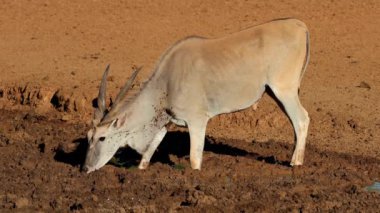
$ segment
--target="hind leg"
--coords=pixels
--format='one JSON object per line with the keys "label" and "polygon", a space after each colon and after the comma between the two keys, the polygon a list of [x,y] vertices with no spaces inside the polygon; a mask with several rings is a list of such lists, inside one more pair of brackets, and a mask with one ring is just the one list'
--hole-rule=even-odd
{"label": "hind leg", "polygon": [[298,88],[295,89],[279,90],[275,88],[271,88],[275,95],[283,105],[287,114],[291,121],[293,125],[294,130],[296,137],[296,143],[295,147],[291,161],[292,166],[298,165],[302,165],[304,161],[304,155],[306,143],[306,139],[308,130],[309,120],[310,120],[307,112],[300,103],[298,95]]}

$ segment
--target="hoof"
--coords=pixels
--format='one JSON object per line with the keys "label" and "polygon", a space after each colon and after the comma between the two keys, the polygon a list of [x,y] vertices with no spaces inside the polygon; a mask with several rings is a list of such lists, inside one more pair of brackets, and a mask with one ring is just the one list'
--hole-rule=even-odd
{"label": "hoof", "polygon": [[149,166],[149,162],[147,162],[141,161],[138,167],[140,170],[144,170],[145,169]]}
{"label": "hoof", "polygon": [[191,168],[194,170],[201,170],[201,164],[199,163],[195,163],[191,162]]}
{"label": "hoof", "polygon": [[293,154],[290,165],[293,166],[299,166],[303,164],[304,160],[304,151],[302,150],[300,151],[298,151]]}
{"label": "hoof", "polygon": [[303,165],[303,162],[298,162],[300,161],[294,162],[293,161],[289,164],[292,166],[299,166]]}

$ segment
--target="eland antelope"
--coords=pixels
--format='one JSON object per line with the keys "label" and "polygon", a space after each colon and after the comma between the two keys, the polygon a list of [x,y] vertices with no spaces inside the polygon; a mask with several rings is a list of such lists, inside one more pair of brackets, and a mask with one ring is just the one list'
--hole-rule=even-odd
{"label": "eland antelope", "polygon": [[83,169],[89,173],[102,167],[109,161],[120,147],[128,145],[143,156],[138,168],[145,169],[149,165],[150,159],[167,132],[166,126],[170,121],[181,126],[187,126],[190,134],[190,162],[193,169],[201,169],[202,156],[204,147],[206,127],[209,119],[219,114],[228,113],[244,109],[256,104],[268,86],[283,105],[285,110],[293,125],[296,138],[295,148],[291,161],[291,165],[302,165],[304,160],[304,154],[309,121],[308,113],[301,105],[298,94],[301,80],[309,60],[309,33],[305,24],[297,19],[281,19],[255,26],[220,38],[210,39],[198,37],[189,37],[179,41],[165,51],[158,62],[152,75],[139,91],[132,94],[128,91],[141,67],[134,72],[124,87],[120,91],[111,107],[108,110],[105,104],[106,80],[109,70],[109,66],[104,73],[98,95],[98,107],[95,111],[92,128],[87,133],[89,144]]}

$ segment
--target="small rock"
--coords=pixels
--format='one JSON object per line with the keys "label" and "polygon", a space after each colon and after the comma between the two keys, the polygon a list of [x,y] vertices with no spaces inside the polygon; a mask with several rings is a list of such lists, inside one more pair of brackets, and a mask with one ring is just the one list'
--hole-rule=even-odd
{"label": "small rock", "polygon": [[371,88],[371,86],[367,83],[363,81],[361,82],[360,83],[357,87],[362,88],[366,88],[364,89],[370,90]]}
{"label": "small rock", "polygon": [[92,195],[92,200],[95,202],[99,201],[99,199],[96,195]]}
{"label": "small rock", "polygon": [[68,121],[72,119],[71,116],[72,115],[65,114],[67,115],[63,115],[61,119],[63,121]]}
{"label": "small rock", "polygon": [[29,200],[26,198],[18,198],[15,202],[15,207],[18,208],[23,208],[29,206]]}
{"label": "small rock", "polygon": [[282,200],[286,198],[287,194],[285,191],[279,191],[278,193],[280,200]]}
{"label": "small rock", "polygon": [[250,192],[246,193],[244,193],[240,198],[240,200],[244,200],[242,201],[247,200],[251,200],[252,198],[252,193]]}
{"label": "small rock", "polygon": [[353,129],[354,129],[358,128],[358,124],[355,120],[351,119],[347,121],[347,124]]}

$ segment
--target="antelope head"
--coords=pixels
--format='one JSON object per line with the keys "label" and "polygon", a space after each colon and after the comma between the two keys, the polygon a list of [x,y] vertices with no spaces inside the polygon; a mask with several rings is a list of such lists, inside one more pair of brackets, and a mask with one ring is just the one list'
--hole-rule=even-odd
{"label": "antelope head", "polygon": [[[119,148],[126,145],[126,136],[127,132],[122,130],[121,129],[125,121],[125,116],[122,118],[105,119],[108,112],[105,99],[106,91],[106,83],[109,70],[109,65],[108,65],[103,75],[100,86],[97,101],[98,108],[95,109],[94,116],[92,123],[92,128],[87,132],[88,146],[86,158],[83,166],[83,170],[89,173],[103,167],[113,156]],[[125,95],[132,85],[133,82],[141,68],[136,69],[123,88],[121,89],[114,102],[111,109],[118,106]]]}

